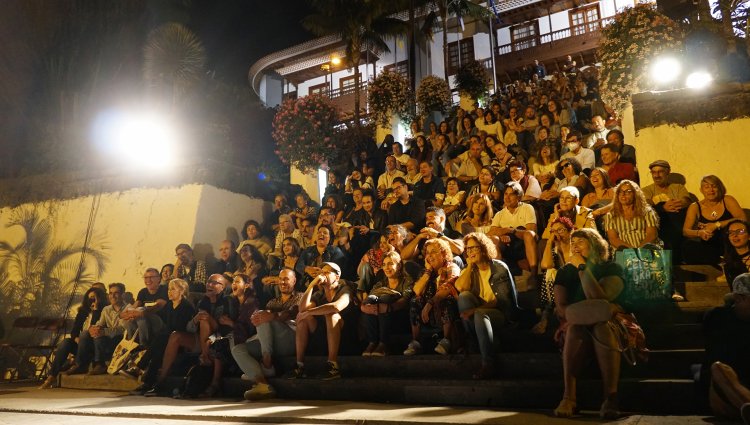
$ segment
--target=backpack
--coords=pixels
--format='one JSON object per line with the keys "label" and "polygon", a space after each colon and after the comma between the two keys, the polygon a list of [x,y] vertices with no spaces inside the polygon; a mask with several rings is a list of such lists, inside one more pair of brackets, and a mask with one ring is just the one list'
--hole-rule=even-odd
{"label": "backpack", "polygon": [[204,365],[198,364],[191,367],[184,378],[182,384],[179,389],[179,398],[197,398],[211,383],[213,375],[213,365]]}

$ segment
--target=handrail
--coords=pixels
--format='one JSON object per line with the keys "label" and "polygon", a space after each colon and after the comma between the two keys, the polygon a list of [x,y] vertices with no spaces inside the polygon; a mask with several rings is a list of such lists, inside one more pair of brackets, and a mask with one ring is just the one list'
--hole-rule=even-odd
{"label": "handrail", "polygon": [[596,21],[592,21],[549,33],[518,39],[511,43],[503,45],[497,47],[497,55],[502,55],[539,46],[563,39],[591,34],[600,31],[606,25],[612,21],[612,17],[600,19]]}

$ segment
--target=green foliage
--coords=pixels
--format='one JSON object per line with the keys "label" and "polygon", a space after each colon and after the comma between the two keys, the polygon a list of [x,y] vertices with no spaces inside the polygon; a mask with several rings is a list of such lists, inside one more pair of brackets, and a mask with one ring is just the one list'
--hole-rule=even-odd
{"label": "green foliage", "polygon": [[416,91],[416,98],[419,116],[424,117],[431,112],[436,111],[443,113],[447,112],[452,103],[452,98],[449,85],[445,80],[434,75],[430,75],[422,79]]}
{"label": "green foliage", "polygon": [[205,74],[206,52],[198,38],[188,29],[183,25],[175,23],[167,23],[152,31],[149,35],[144,48],[144,57],[143,74],[146,81],[153,87],[168,91],[171,95],[173,102],[201,80]]}
{"label": "green foliage", "polygon": [[476,100],[486,95],[489,89],[490,75],[481,63],[475,60],[471,60],[463,64],[457,71],[455,77],[456,88],[461,92]]}
{"label": "green foliage", "polygon": [[320,95],[311,95],[296,99],[288,99],[282,103],[273,121],[273,137],[277,143],[277,155],[285,164],[292,165],[304,172],[311,172],[336,158],[337,143],[335,139],[334,128],[339,122],[339,111],[333,106],[328,98]]}
{"label": "green foliage", "polygon": [[392,118],[395,114],[403,120],[408,120],[411,108],[410,107],[412,96],[409,81],[400,74],[391,71],[385,70],[372,80],[368,86],[368,102],[373,120],[379,125],[384,127],[389,126]]}
{"label": "green foliage", "polygon": [[684,34],[679,25],[666,16],[656,11],[655,5],[647,4],[639,4],[632,8],[627,8],[615,17],[614,21],[603,29],[602,40],[599,51],[602,66],[600,79],[602,100],[620,114],[629,103],[631,94],[654,88],[649,80],[648,69],[651,62],[661,54],[669,52],[678,52],[682,49]]}

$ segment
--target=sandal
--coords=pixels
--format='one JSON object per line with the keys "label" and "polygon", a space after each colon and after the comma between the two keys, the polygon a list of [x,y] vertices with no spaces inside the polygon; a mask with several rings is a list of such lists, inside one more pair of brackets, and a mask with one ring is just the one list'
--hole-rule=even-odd
{"label": "sandal", "polygon": [[554,411],[554,415],[557,417],[568,418],[572,417],[574,414],[578,412],[577,406],[575,401],[565,398],[561,400],[558,406]]}
{"label": "sandal", "polygon": [[216,396],[220,394],[221,390],[220,386],[217,384],[212,383],[200,394],[200,398],[211,398]]}

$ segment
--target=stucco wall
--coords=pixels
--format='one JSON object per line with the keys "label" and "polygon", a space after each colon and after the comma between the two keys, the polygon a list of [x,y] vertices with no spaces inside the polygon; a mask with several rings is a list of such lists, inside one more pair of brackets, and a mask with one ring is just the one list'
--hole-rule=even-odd
{"label": "stucco wall", "polygon": [[745,208],[750,207],[750,193],[747,189],[750,172],[744,158],[750,157],[750,145],[747,141],[747,135],[750,131],[750,118],[742,118],[733,120],[708,123],[699,123],[685,126],[665,125],[640,129],[632,144],[636,147],[641,180],[644,185],[653,183],[646,165],[657,159],[664,159],[670,162],[673,171],[682,174],[686,177],[688,190],[700,198],[699,185],[701,177],[708,174],[714,174],[721,178],[730,194],[737,198],[741,206]]}
{"label": "stucco wall", "polygon": [[[164,264],[174,262],[174,246],[185,241],[193,245],[199,258],[217,255],[216,246],[222,239],[238,240],[242,224],[250,217],[263,222],[264,210],[270,210],[269,203],[207,185],[191,184],[178,187],[134,189],[120,192],[102,194],[98,201],[90,247],[95,252],[88,256],[87,273],[91,281],[98,280],[108,283],[116,281],[125,283],[129,291],[136,292],[142,287],[142,274],[144,269],[151,266],[159,268]],[[0,262],[0,287],[5,297],[0,301],[3,310],[0,314],[7,315],[12,309],[7,290],[17,287],[16,295],[31,297],[23,311],[27,314],[54,314],[52,303],[48,301],[50,312],[38,301],[44,292],[39,287],[52,281],[70,282],[75,275],[94,197],[87,196],[68,200],[28,203],[12,208],[6,207],[0,208],[0,250],[13,250],[20,261]],[[67,249],[74,253],[60,261],[52,260],[55,251],[49,248]],[[25,260],[41,263],[35,270],[25,267]],[[54,297],[61,298],[70,290],[63,290]],[[103,268],[99,269],[94,260],[98,257]],[[13,225],[14,221],[26,224],[27,232],[22,225]]]}

